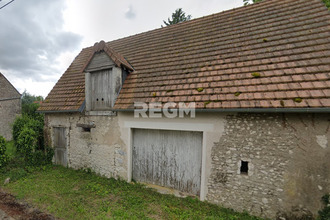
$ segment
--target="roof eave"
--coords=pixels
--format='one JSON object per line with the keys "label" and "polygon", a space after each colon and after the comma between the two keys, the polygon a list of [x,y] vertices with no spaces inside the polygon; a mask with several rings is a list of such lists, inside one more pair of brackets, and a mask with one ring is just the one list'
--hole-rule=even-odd
{"label": "roof eave", "polygon": [[86,103],[85,104],[85,100],[80,107],[78,108],[80,109],[70,110],[37,110],[38,113],[43,113],[47,114],[48,112],[48,114],[53,113],[82,113],[84,111]]}
{"label": "roof eave", "polygon": [[[227,113],[330,113],[330,108],[230,108],[226,109],[184,109],[185,111],[194,110],[197,112],[207,112],[211,113],[213,112],[217,112],[222,113],[220,112]],[[113,111],[122,112],[132,112],[135,110],[139,110],[137,109],[113,109]],[[169,109],[169,111],[177,110],[179,109]],[[149,109],[148,111],[152,110],[154,109]],[[160,109],[155,109],[156,110],[160,111],[158,110]]]}
{"label": "roof eave", "polygon": [[48,110],[50,111],[46,110],[38,110],[35,112],[47,114],[54,113],[82,113],[78,110]]}

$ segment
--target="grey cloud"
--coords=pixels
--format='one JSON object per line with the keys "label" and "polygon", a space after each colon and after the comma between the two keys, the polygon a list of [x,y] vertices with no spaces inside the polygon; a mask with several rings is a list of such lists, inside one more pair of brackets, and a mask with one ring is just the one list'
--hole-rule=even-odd
{"label": "grey cloud", "polygon": [[[80,44],[82,37],[73,33],[62,31],[63,22],[62,13],[65,7],[65,0],[54,0],[50,1],[40,0],[33,0],[27,1],[21,0],[15,2],[0,10],[0,69],[9,72],[17,77],[24,78],[40,79],[40,76],[44,74],[47,75],[55,74],[55,70],[50,67],[61,53],[76,50]],[[40,59],[40,56],[44,56],[48,59]]]}
{"label": "grey cloud", "polygon": [[131,4],[128,8],[128,9],[125,14],[125,17],[128,19],[134,19],[136,16],[135,10],[134,12],[132,5],[131,7]]}

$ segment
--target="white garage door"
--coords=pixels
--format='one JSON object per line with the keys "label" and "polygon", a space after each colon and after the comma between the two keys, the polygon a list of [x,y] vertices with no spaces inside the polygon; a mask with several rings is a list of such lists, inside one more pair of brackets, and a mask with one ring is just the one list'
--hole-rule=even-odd
{"label": "white garage door", "polygon": [[133,129],[133,178],[135,181],[153,184],[171,188],[184,192],[196,195],[200,194],[202,149],[202,132],[182,131],[159,130],[139,129]]}

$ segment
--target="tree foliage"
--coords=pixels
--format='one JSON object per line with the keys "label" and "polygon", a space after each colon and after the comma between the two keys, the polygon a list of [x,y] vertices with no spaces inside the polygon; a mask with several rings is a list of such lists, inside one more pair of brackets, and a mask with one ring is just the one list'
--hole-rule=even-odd
{"label": "tree foliage", "polygon": [[41,114],[37,113],[36,112],[36,111],[39,106],[40,102],[44,101],[42,96],[34,96],[30,94],[25,91],[24,91],[22,95],[22,114],[24,115],[28,115],[32,117],[35,117]]}
{"label": "tree foliage", "polygon": [[24,159],[27,164],[32,165],[39,165],[51,162],[52,156],[53,155],[51,149],[48,147],[44,146],[44,137],[43,133],[44,123],[44,115],[37,112],[40,102],[43,101],[43,97],[39,96],[35,96],[31,95],[25,91],[22,96],[22,116],[17,117],[13,125],[13,134],[14,144],[16,148],[17,153]]}
{"label": "tree foliage", "polygon": [[[37,148],[42,148],[44,144],[43,130],[44,124],[44,114],[38,113],[37,110],[40,104],[43,100],[43,96],[34,96],[24,91],[22,95],[22,116],[18,117],[15,121],[13,125],[13,137],[15,144],[16,145],[17,145],[18,137],[22,131],[26,126],[29,127],[34,130],[37,134],[38,139],[37,143],[39,147]],[[18,148],[20,146],[16,146],[18,150]]]}
{"label": "tree foliage", "polygon": [[180,9],[176,9],[174,13],[172,13],[172,19],[168,18],[168,21],[163,21],[166,26],[167,26],[179,23],[190,20],[192,17],[193,16],[189,15],[186,16],[185,12],[181,9],[183,8],[178,8]]}
{"label": "tree foliage", "polygon": [[8,157],[6,153],[6,141],[4,137],[0,136],[0,168],[6,165],[8,161]]}
{"label": "tree foliage", "polygon": [[13,136],[14,142],[18,155],[29,165],[41,165],[46,164],[51,162],[53,155],[52,149],[44,145],[44,141],[43,128],[44,126],[43,117],[38,117],[34,118],[30,116],[26,115],[21,115],[23,116],[17,118],[14,123],[13,128]]}
{"label": "tree foliage", "polygon": [[330,0],[323,0],[324,3],[329,10],[330,10]]}
{"label": "tree foliage", "polygon": [[319,211],[319,218],[317,219],[322,220],[329,220],[330,218],[330,193],[325,195],[322,198],[322,200],[324,207],[323,209]]}
{"label": "tree foliage", "polygon": [[253,1],[249,0],[243,0],[244,5],[248,5],[252,2],[253,3],[261,2],[263,0],[251,0]]}
{"label": "tree foliage", "polygon": [[37,138],[36,142],[37,148],[35,149],[42,149],[44,144],[43,128],[44,126],[43,118],[39,117],[33,118],[27,115],[23,115],[23,116],[16,118],[16,119],[13,125],[13,137],[15,145],[17,150],[20,151],[21,147],[19,140],[20,140],[20,137],[19,137],[25,128],[30,128],[37,135],[33,135]]}

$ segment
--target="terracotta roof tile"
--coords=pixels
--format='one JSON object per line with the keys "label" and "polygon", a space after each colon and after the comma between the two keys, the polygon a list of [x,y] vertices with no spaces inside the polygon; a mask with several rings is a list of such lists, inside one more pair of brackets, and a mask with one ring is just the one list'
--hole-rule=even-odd
{"label": "terracotta roof tile", "polygon": [[[109,56],[121,65],[133,66],[134,70],[125,81],[115,105],[115,109],[122,109],[133,108],[134,101],[189,102],[196,101],[197,108],[329,108],[330,66],[330,14],[319,0],[269,0],[259,3],[227,11],[182,23],[113,41],[100,45],[108,51]],[[39,109],[43,111],[78,110],[84,102],[84,84],[85,78],[82,71],[87,64],[95,47],[84,48],[60,79]],[[303,99],[299,104],[293,100],[299,97]],[[203,91],[196,91],[201,87]],[[240,95],[234,96],[237,91]],[[152,96],[156,91],[156,97]]]}

